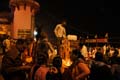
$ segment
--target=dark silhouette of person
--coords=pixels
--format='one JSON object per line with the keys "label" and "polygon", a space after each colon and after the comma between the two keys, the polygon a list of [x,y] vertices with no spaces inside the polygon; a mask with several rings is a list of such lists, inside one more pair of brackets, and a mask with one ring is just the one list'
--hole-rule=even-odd
{"label": "dark silhouette of person", "polygon": [[26,79],[26,75],[24,71],[23,70],[22,71],[20,67],[22,66],[22,62],[21,55],[25,48],[24,41],[23,39],[18,39],[16,43],[16,45],[12,46],[11,45],[11,49],[7,51],[7,53],[3,56],[2,65],[2,74],[5,80],[25,80]]}

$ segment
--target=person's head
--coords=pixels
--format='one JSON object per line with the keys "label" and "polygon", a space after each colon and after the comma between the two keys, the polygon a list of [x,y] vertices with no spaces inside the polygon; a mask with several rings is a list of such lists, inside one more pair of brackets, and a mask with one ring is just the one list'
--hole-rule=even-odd
{"label": "person's head", "polygon": [[104,56],[103,55],[101,52],[97,52],[95,55],[95,60],[98,61],[103,61]]}
{"label": "person's head", "polygon": [[62,66],[62,58],[60,56],[56,56],[55,58],[54,56],[52,63],[54,67],[59,68]]}
{"label": "person's head", "polygon": [[86,59],[84,57],[78,49],[74,49],[76,50],[73,50],[70,56],[71,60],[74,61],[79,59],[80,58],[84,60]]}
{"label": "person's head", "polygon": [[117,57],[119,53],[117,49],[113,48],[112,47],[109,51],[109,57]]}
{"label": "person's head", "polygon": [[41,32],[40,37],[41,41],[42,40],[46,38],[48,38],[48,37],[47,33],[43,32]]}
{"label": "person's head", "polygon": [[116,49],[115,48],[113,55],[111,56],[117,57],[119,53],[120,52]]}
{"label": "person's head", "polygon": [[60,45],[58,48],[58,55],[60,55],[63,59],[64,57],[64,55],[63,55],[65,51],[65,49],[63,45]]}
{"label": "person's head", "polygon": [[25,40],[23,39],[17,39],[16,44],[17,49],[21,52],[22,52],[26,49]]}

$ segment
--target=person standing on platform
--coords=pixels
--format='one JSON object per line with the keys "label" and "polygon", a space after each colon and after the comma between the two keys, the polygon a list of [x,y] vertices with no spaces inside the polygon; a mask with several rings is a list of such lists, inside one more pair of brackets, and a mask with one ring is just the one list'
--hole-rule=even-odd
{"label": "person standing on platform", "polygon": [[66,29],[65,29],[67,22],[66,24],[66,20],[63,20],[61,23],[57,24],[54,30],[55,35],[57,38],[57,45],[58,47],[61,43],[63,38],[66,38]]}

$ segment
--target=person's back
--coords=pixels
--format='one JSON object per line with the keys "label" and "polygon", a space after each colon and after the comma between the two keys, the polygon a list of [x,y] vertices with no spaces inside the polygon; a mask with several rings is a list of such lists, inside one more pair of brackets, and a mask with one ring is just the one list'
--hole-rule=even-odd
{"label": "person's back", "polygon": [[[37,45],[36,52],[38,57],[41,53],[44,53],[49,56],[49,60],[50,58],[49,62],[50,61],[52,57],[53,58],[55,54],[55,51],[52,44],[51,43],[48,39],[47,35],[45,32],[41,33],[41,36],[40,41]],[[39,54],[39,52],[40,52],[40,53]]]}
{"label": "person's back", "polygon": [[60,71],[57,71],[59,70],[55,67],[51,67],[47,73],[46,76],[46,80],[62,80],[62,75]]}
{"label": "person's back", "polygon": [[40,66],[36,71],[34,76],[34,80],[46,80],[46,75],[49,70],[49,67],[47,67],[48,55],[47,55],[43,53],[42,53],[38,56],[37,61],[37,62]]}
{"label": "person's back", "polygon": [[57,80],[62,80],[62,75],[61,71],[62,63],[62,58],[60,56],[56,56],[53,58],[52,65],[53,66],[51,66],[49,71],[46,76],[46,80],[54,80],[52,79]]}
{"label": "person's back", "polygon": [[83,80],[87,79],[88,75],[90,74],[90,70],[86,63],[85,62],[83,55],[79,52],[81,51],[79,51],[76,49],[77,50],[73,50],[71,54],[71,57],[72,63],[70,67],[72,79],[75,80],[80,80],[78,79]]}
{"label": "person's back", "polygon": [[49,68],[45,65],[41,65],[37,70],[35,73],[35,75],[34,80],[46,80],[46,75],[49,70]]}
{"label": "person's back", "polygon": [[103,54],[101,52],[97,52],[95,55],[95,60],[93,60],[90,68],[91,72],[91,74],[89,76],[89,80],[112,80],[112,74],[110,66],[106,64],[103,60],[105,60],[103,58]]}
{"label": "person's back", "polygon": [[111,65],[111,69],[113,76],[114,80],[120,80],[120,58],[119,56],[116,60],[116,62]]}
{"label": "person's back", "polygon": [[120,80],[120,65],[116,64],[117,65],[113,65],[112,68],[114,68],[113,76],[114,80]]}
{"label": "person's back", "polygon": [[89,76],[89,80],[112,80],[112,77],[111,68],[103,62],[94,62],[91,66],[90,71],[91,69],[91,74]]}

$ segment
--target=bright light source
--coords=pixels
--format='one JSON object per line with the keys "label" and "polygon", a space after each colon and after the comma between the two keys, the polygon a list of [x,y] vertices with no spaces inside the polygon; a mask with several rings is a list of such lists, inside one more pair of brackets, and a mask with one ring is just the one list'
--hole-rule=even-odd
{"label": "bright light source", "polygon": [[70,40],[75,40],[73,41],[77,40],[77,35],[73,35],[69,34],[68,36],[67,34],[67,39]]}
{"label": "bright light source", "polygon": [[35,37],[38,33],[35,29],[34,34]]}

